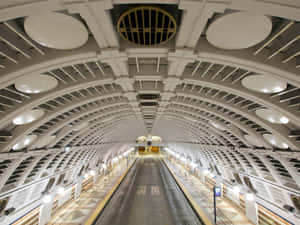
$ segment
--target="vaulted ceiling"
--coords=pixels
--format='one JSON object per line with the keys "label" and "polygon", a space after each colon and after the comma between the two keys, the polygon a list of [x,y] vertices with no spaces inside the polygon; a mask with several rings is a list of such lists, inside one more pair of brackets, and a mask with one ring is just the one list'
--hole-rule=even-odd
{"label": "vaulted ceiling", "polygon": [[[209,1],[173,0],[160,1],[110,0],[78,1],[68,0],[10,0],[0,2],[0,166],[1,175],[0,188],[3,196],[8,196],[7,192],[23,185],[53,175],[56,171],[75,173],[81,165],[96,157],[104,158],[122,152],[134,145],[136,138],[141,135],[153,134],[162,137],[163,142],[182,154],[189,154],[196,158],[206,157],[216,164],[229,163],[235,171],[240,167],[253,169],[255,175],[265,178],[253,160],[252,154],[273,154],[284,158],[288,172],[289,189],[299,194],[299,179],[300,115],[299,111],[300,97],[300,43],[300,2],[275,0],[267,1],[241,0]],[[286,186],[276,174],[271,182]],[[224,159],[221,154],[248,154]],[[65,147],[69,147],[74,151],[66,152]]]}

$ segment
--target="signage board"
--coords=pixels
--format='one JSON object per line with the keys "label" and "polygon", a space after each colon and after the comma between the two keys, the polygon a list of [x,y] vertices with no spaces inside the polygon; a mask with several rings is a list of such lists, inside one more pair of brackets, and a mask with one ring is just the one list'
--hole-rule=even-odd
{"label": "signage board", "polygon": [[217,197],[221,197],[221,194],[222,190],[221,192],[221,187],[214,187],[214,195]]}

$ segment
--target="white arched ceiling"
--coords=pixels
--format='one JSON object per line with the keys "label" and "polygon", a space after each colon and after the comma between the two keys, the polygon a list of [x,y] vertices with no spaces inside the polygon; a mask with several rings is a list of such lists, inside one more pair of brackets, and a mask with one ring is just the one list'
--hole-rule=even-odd
{"label": "white arched ceiling", "polygon": [[[164,2],[165,6],[176,6],[181,14],[181,20],[175,38],[164,44],[148,47],[134,45],[120,38],[110,12],[121,4],[137,4],[136,0],[80,1],[41,1],[11,0],[0,3],[0,119],[0,149],[5,167],[2,171],[0,186],[4,188],[2,192],[23,185],[24,181],[42,182],[41,174],[47,171],[49,177],[54,175],[55,169],[51,170],[59,161],[68,159],[61,171],[71,164],[74,166],[73,174],[83,164],[93,160],[94,155],[98,159],[108,158],[123,151],[134,145],[138,136],[152,134],[162,137],[164,144],[181,153],[199,160],[208,159],[214,164],[220,166],[220,170],[230,174],[222,163],[226,162],[234,169],[242,169],[250,176],[267,177],[253,159],[258,151],[279,151],[284,156],[273,155],[279,159],[289,172],[291,186],[288,190],[296,190],[298,175],[292,164],[299,159],[300,135],[300,114],[299,110],[300,98],[299,58],[300,12],[298,3],[290,1],[243,1],[237,0],[227,1],[209,1],[169,0]],[[206,31],[216,18],[238,11],[245,11],[268,16],[273,24],[272,31],[265,40],[251,47],[235,50],[225,50],[213,46],[207,41]],[[73,16],[84,25],[89,35],[87,42],[75,49],[65,50],[44,47],[30,38],[24,30],[24,19],[28,16],[51,11]],[[242,86],[241,82],[244,77],[255,75],[271,75],[288,83],[287,89],[275,94],[265,94],[252,91]],[[38,94],[26,94],[15,89],[14,83],[22,77],[33,74],[48,75],[57,79],[58,84],[54,89]],[[37,135],[37,141],[46,136],[55,135],[53,142],[40,149],[34,149],[34,142],[26,148],[16,151],[12,150],[13,146],[27,135]],[[267,108],[281,113],[289,119],[289,124],[273,124],[257,116],[254,110]],[[16,116],[30,109],[44,109],[44,117],[25,125],[15,125],[11,122]],[[286,150],[277,149],[263,138],[263,134],[272,134],[280,138],[290,147]],[[28,166],[27,172],[20,175],[15,183],[9,178],[22,162]],[[262,146],[258,148],[247,141],[243,135],[251,135],[261,142]],[[269,195],[271,191],[257,182],[256,188]],[[38,162],[43,165],[35,174],[28,176]],[[157,96],[154,100],[141,99],[141,94]],[[161,4],[161,1],[147,0],[137,3]],[[74,127],[88,123],[83,129],[74,132]],[[266,155],[258,153],[264,164],[272,158],[264,159]],[[211,122],[227,128],[220,130],[212,126]],[[63,150],[67,146],[72,148],[71,154]],[[153,106],[147,106],[147,102],[154,102]],[[277,176],[275,171],[267,175]],[[281,177],[274,179],[274,185]],[[284,182],[279,185],[285,186]]]}

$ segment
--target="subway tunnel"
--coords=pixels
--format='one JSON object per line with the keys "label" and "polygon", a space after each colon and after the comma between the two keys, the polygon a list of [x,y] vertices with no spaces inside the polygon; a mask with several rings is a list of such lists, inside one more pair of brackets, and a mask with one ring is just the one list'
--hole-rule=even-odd
{"label": "subway tunnel", "polygon": [[105,225],[168,225],[217,224],[300,225],[300,26],[300,2],[288,0],[205,0],[139,0],[2,0],[0,4],[0,225]]}

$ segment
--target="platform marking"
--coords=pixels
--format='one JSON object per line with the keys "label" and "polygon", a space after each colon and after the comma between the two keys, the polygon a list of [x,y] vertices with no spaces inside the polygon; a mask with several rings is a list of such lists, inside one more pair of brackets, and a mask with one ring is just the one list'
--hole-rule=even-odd
{"label": "platform marking", "polygon": [[151,186],[151,195],[154,196],[159,196],[160,195],[160,191],[159,186]]}
{"label": "platform marking", "polygon": [[139,196],[147,194],[146,193],[146,185],[142,185],[144,186],[137,186],[137,195]]}

